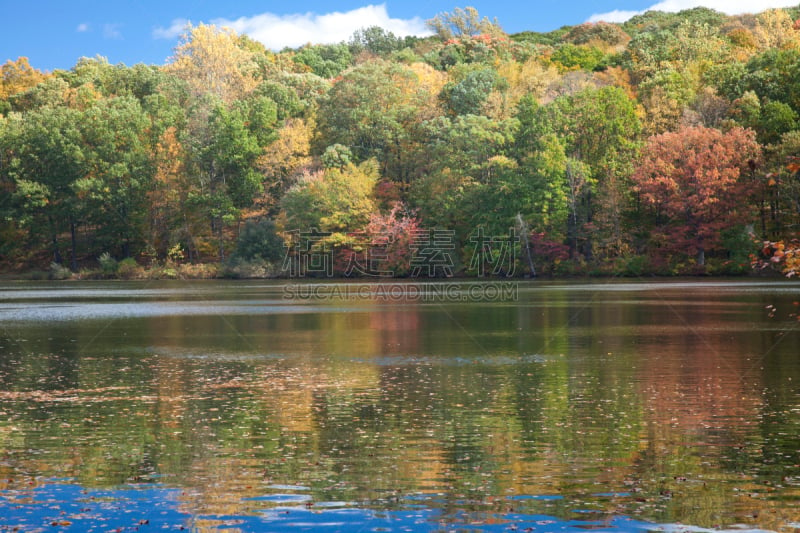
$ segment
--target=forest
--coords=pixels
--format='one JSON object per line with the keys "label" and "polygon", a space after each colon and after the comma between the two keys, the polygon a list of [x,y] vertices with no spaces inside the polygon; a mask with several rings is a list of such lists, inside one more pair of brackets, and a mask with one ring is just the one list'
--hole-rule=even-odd
{"label": "forest", "polygon": [[431,37],[398,37],[378,27],[363,28],[345,42],[272,51],[244,35],[213,25],[188,26],[166,65],[110,64],[104,57],[80,58],[70,70],[39,71],[24,56],[0,66],[0,272],[61,279],[316,276],[738,275],[760,270],[782,270],[790,276],[800,269],[797,239],[800,220],[800,6],[733,17],[704,7],[673,13],[650,11],[621,24],[588,23],[547,32],[504,33],[501,24],[469,8],[457,8],[428,21]]}

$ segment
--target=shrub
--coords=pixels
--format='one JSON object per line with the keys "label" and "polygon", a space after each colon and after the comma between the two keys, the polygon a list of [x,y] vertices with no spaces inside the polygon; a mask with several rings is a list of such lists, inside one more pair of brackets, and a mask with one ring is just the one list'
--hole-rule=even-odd
{"label": "shrub", "polygon": [[177,243],[168,250],[167,255],[167,260],[173,263],[177,263],[183,260],[185,256],[183,249],[180,243]]}
{"label": "shrub", "polygon": [[226,264],[220,274],[223,277],[231,279],[251,279],[272,278],[277,277],[280,271],[280,263],[275,264],[258,259],[248,261],[234,258]]}
{"label": "shrub", "polygon": [[641,255],[635,255],[633,256],[621,258],[618,265],[618,274],[623,276],[634,277],[638,277],[650,272],[651,270],[651,266],[648,257]]}
{"label": "shrub", "polygon": [[104,252],[98,259],[100,265],[101,271],[104,276],[112,276],[117,273],[118,263],[108,252]]}
{"label": "shrub", "polygon": [[219,268],[217,264],[210,263],[206,264],[182,264],[177,267],[177,274],[180,279],[211,279],[217,277],[219,274]]}
{"label": "shrub", "polygon": [[116,273],[119,278],[124,279],[141,279],[144,274],[144,269],[132,258],[126,258],[119,262],[117,265]]}
{"label": "shrub", "polygon": [[54,280],[64,280],[72,278],[72,273],[70,269],[62,265],[55,262],[52,262],[50,266],[49,273],[49,279]]}

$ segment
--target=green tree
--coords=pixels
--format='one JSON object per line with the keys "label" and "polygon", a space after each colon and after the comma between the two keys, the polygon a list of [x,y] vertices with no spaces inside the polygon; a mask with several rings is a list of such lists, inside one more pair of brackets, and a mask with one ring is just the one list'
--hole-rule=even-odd
{"label": "green tree", "polygon": [[220,103],[215,106],[209,118],[207,126],[201,132],[204,136],[195,140],[194,161],[200,174],[201,194],[198,198],[208,215],[212,232],[216,236],[219,258],[225,259],[224,226],[234,224],[239,218],[241,209],[251,206],[256,197],[263,192],[263,179],[256,169],[256,164],[265,146],[277,138],[275,131],[277,113],[275,103],[264,96],[238,102],[231,110]]}
{"label": "green tree", "polygon": [[381,165],[382,174],[400,183],[409,183],[417,173],[415,155],[416,151],[416,129],[421,121],[420,112],[434,97],[420,81],[416,73],[406,66],[379,60],[362,64],[347,72],[320,101],[318,113],[318,134],[316,142],[319,151],[332,144],[341,144],[350,148],[357,163],[374,157]]}
{"label": "green tree", "polygon": [[234,259],[240,258],[246,261],[264,261],[274,263],[281,260],[285,254],[285,246],[283,238],[278,233],[274,220],[248,220],[241,231],[238,239]]}
{"label": "green tree", "polygon": [[31,111],[47,107],[60,106],[66,104],[65,97],[69,90],[69,85],[65,80],[55,77],[51,77],[29,89],[10,96],[8,100],[9,106],[12,111],[21,112]]}
{"label": "green tree", "polygon": [[482,108],[491,93],[498,84],[499,79],[496,70],[486,68],[469,71],[460,81],[447,83],[439,95],[451,112],[457,115],[464,115],[471,114],[475,115],[482,114]]}
{"label": "green tree", "polygon": [[710,27],[720,27],[727,19],[727,15],[718,11],[703,7],[698,7],[673,13],[651,10],[631,18],[621,26],[629,35],[637,35],[643,32],[658,30],[675,30],[683,24],[689,23],[697,25],[706,25]]}
{"label": "green tree", "polygon": [[763,53],[750,59],[745,66],[746,71],[738,81],[737,86],[729,87],[727,93],[729,97],[738,98],[742,93],[736,92],[736,88],[753,91],[763,100],[782,102],[791,106],[795,110],[800,109],[800,49],[781,50],[777,49],[769,49]]}
{"label": "green tree", "polygon": [[480,182],[486,182],[491,179],[494,157],[504,155],[513,141],[518,124],[516,119],[497,121],[484,116],[468,114],[454,117],[438,117],[424,123],[421,130],[423,135],[425,158],[428,162],[426,169],[428,173],[446,170],[463,176],[468,176]]}
{"label": "green tree", "polygon": [[316,75],[325,78],[333,78],[349,67],[352,61],[352,55],[348,46],[342,42],[338,44],[324,45],[308,45],[303,47],[293,55],[292,60],[297,63],[305,66]]}
{"label": "green tree", "polygon": [[565,167],[554,175],[564,175],[564,186],[559,185],[557,189],[567,191],[569,217],[566,221],[568,242],[572,256],[579,251],[588,259],[593,258],[595,242],[615,242],[611,252],[607,243],[603,245],[608,253],[620,253],[627,192],[627,181],[637,149],[637,143],[641,128],[634,103],[621,88],[604,87],[599,89],[590,88],[571,95],[559,97],[547,106],[540,106],[529,100],[519,107],[518,116],[521,125],[515,148],[518,160],[528,163],[534,162],[533,155],[540,152],[539,137],[552,133],[563,147],[565,158],[556,157],[558,144],[549,143],[550,161],[555,156]]}
{"label": "green tree", "polygon": [[578,68],[591,71],[596,69],[602,62],[605,56],[604,52],[595,46],[576,45],[567,43],[560,46],[554,50],[551,56],[551,61],[559,64],[568,69],[573,68]]}
{"label": "green tree", "polygon": [[415,42],[419,40],[417,37],[409,36],[402,38],[397,36],[393,33],[378,26],[372,26],[355,31],[348,43],[351,52],[354,56],[365,51],[372,54],[383,56],[413,46]]}
{"label": "green tree", "polygon": [[74,190],[75,182],[83,177],[85,156],[80,127],[83,121],[83,115],[79,110],[62,107],[45,107],[25,114],[12,114],[5,122],[2,132],[2,147],[4,163],[0,170],[11,187],[14,205],[19,216],[19,224],[26,229],[33,248],[38,249],[43,243],[37,240],[44,237],[49,244],[54,262],[63,263],[60,239],[63,234],[71,234],[71,267],[77,271],[77,226],[83,215],[83,207]]}
{"label": "green tree", "polygon": [[129,95],[116,98],[100,99],[84,112],[79,126],[83,151],[82,176],[74,182],[73,189],[86,205],[86,215],[95,227],[95,239],[105,251],[118,250],[123,257],[129,257],[144,245],[146,237],[147,192],[152,186],[154,171],[151,161],[147,132],[150,122],[138,101]]}
{"label": "green tree", "polygon": [[762,106],[759,127],[759,141],[766,144],[776,143],[780,140],[783,134],[797,129],[798,125],[798,113],[790,106],[784,102],[774,101],[769,101]]}

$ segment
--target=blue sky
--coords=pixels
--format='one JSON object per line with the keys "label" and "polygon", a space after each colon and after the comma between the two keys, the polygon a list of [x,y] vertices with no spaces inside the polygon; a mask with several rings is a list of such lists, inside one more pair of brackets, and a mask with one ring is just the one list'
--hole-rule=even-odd
{"label": "blue sky", "polygon": [[296,47],[308,42],[340,42],[361,26],[381,25],[397,34],[420,34],[425,32],[425,21],[441,12],[471,5],[477,8],[481,15],[496,18],[507,32],[513,33],[526,30],[545,31],[598,19],[621,21],[639,12],[654,8],[666,11],[674,11],[702,5],[730,13],[757,12],[767,8],[797,5],[798,0],[633,0],[576,0],[567,2],[534,0],[527,3],[509,0],[476,0],[456,5],[452,0],[386,0],[382,3],[367,0],[307,1],[282,2],[245,0],[225,3],[205,0],[54,0],[25,2],[0,0],[4,22],[0,37],[0,63],[26,55],[34,67],[48,71],[71,68],[80,57],[105,56],[110,62],[131,65],[138,63],[164,64],[168,59],[186,22],[226,25],[265,43],[269,48]]}

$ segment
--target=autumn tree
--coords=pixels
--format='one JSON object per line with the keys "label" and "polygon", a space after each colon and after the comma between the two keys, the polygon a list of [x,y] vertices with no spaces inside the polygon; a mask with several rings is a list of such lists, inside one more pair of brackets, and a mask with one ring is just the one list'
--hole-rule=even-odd
{"label": "autumn tree", "polygon": [[596,23],[585,23],[570,28],[562,38],[562,41],[578,45],[591,45],[603,47],[609,50],[619,47],[623,47],[630,41],[631,37],[618,25],[600,21]]}
{"label": "autumn tree", "polygon": [[304,175],[284,196],[281,203],[286,228],[291,231],[303,232],[320,231],[328,234],[329,242],[333,245],[344,242],[348,233],[365,229],[376,209],[373,192],[379,176],[377,163],[372,159],[357,165],[343,161],[341,165],[336,164],[320,171]]}
{"label": "autumn tree", "polygon": [[503,80],[507,87],[503,98],[509,115],[513,114],[520,101],[524,98],[530,96],[540,100],[544,98],[550,85],[559,79],[561,75],[556,67],[551,64],[545,65],[537,56],[523,61],[510,60],[499,63],[495,68],[499,79]]}
{"label": "autumn tree", "polygon": [[8,60],[0,68],[0,101],[7,100],[9,96],[22,92],[35,86],[50,76],[32,67],[31,67],[27,57],[20,57],[15,61]]}
{"label": "autumn tree", "polygon": [[246,95],[254,89],[258,82],[256,77],[257,69],[253,51],[243,46],[243,42],[232,29],[201,24],[195,27],[188,26],[179,44],[175,49],[171,62],[165,67],[167,71],[188,82],[195,95],[210,93],[221,99],[224,103],[229,103]]}
{"label": "autumn tree", "polygon": [[756,18],[756,26],[753,31],[753,34],[758,47],[763,50],[774,49],[782,50],[795,49],[800,49],[800,36],[795,25],[795,21],[790,15],[787,10],[781,9],[771,9],[760,13]]}
{"label": "autumn tree", "polygon": [[747,200],[752,187],[752,173],[761,160],[761,150],[752,131],[736,128],[726,132],[704,127],[688,127],[680,130],[651,137],[643,150],[632,178],[642,203],[650,210],[655,225],[654,233],[663,236],[666,247],[695,257],[698,265],[704,265],[706,253],[720,248],[722,231],[753,220]]}
{"label": "autumn tree", "polygon": [[291,179],[310,167],[313,160],[310,154],[311,140],[313,129],[309,123],[299,118],[287,120],[277,132],[277,140],[265,147],[264,151],[257,161],[257,168],[263,174],[264,184],[269,194],[270,204],[267,208],[272,208],[288,189],[291,183]]}

